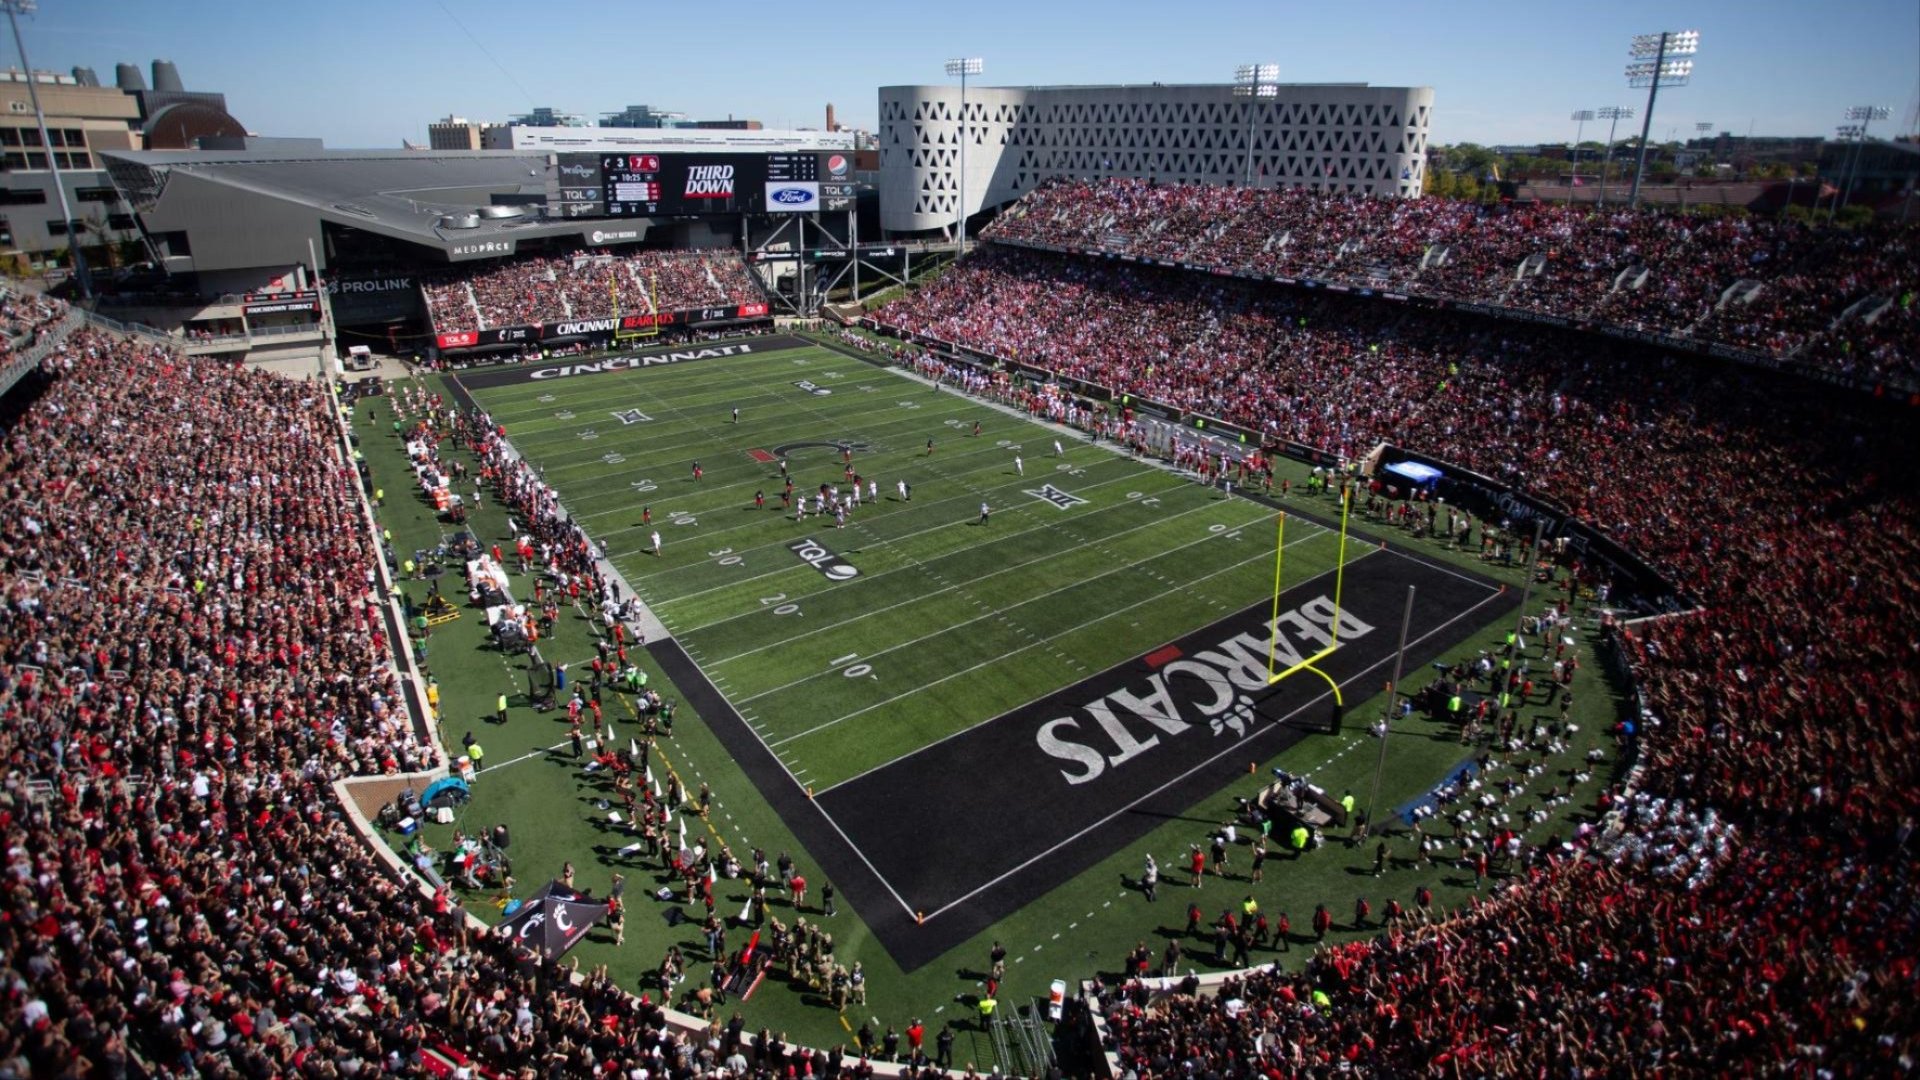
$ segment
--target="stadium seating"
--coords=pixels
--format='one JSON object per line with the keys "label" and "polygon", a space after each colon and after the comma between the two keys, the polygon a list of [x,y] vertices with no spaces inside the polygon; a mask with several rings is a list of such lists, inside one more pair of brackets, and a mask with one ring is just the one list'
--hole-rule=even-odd
{"label": "stadium seating", "polygon": [[66,303],[55,298],[29,293],[16,293],[0,290],[0,364],[4,364],[10,355],[31,347],[40,340],[41,335],[65,319],[70,309]]}
{"label": "stadium seating", "polygon": [[612,314],[616,300],[623,312],[678,311],[760,301],[761,295],[737,252],[729,250],[669,251],[651,250],[632,253],[584,252],[566,256],[535,257],[490,265],[477,270],[457,272],[423,283],[435,332],[442,333],[595,318]]}
{"label": "stadium seating", "polygon": [[[881,314],[888,323],[1344,451],[1391,438],[1561,502],[1669,571],[1704,607],[1626,628],[1620,637],[1648,711],[1621,739],[1640,756],[1633,789],[1606,793],[1603,819],[1566,843],[1544,845],[1488,899],[1460,913],[1413,914],[1375,938],[1324,951],[1295,973],[1251,972],[1215,996],[1155,995],[1122,983],[1105,991],[1116,1051],[1137,1076],[1485,1073],[1896,1075],[1920,1055],[1912,823],[1920,804],[1920,725],[1915,725],[1920,517],[1907,469],[1914,424],[1903,406],[1787,376],[1682,358],[1560,331],[1340,296],[1298,296],[1200,274],[992,247]],[[376,858],[346,823],[328,781],[415,769],[431,760],[402,713],[370,582],[375,551],[323,389],[84,331],[42,363],[44,383],[0,441],[0,694],[0,824],[9,872],[0,903],[0,1073],[257,1075],[557,1071],[710,1073],[729,1050],[674,1034],[657,1008],[603,979],[539,993],[522,953],[471,932],[445,893],[429,902]],[[1278,266],[1299,257],[1402,271],[1446,236],[1450,287],[1478,289],[1554,225],[1480,221],[1477,208],[1351,206],[1379,226],[1361,237],[1303,210],[1282,247],[1257,230],[1220,229],[1266,204],[1247,192],[1169,214],[1145,185],[1099,215],[1056,206],[1058,234],[1159,252],[1211,246]],[[1713,316],[1726,336],[1770,344],[1811,335],[1823,363],[1877,372],[1912,363],[1913,316],[1903,293],[1845,334],[1820,336],[1821,306],[1906,287],[1900,243],[1841,253],[1854,240],[1782,230],[1761,241],[1721,234],[1689,264],[1747,276],[1763,254],[1783,315]],[[591,305],[604,265],[492,286],[441,290],[448,326],[479,326],[472,303],[510,320]],[[542,529],[552,494],[522,471],[491,469],[493,494]],[[1707,287],[1683,283],[1628,314],[1662,322],[1703,317]],[[784,1048],[754,1061],[757,1075],[826,1076],[825,1056]],[[1631,254],[1609,239],[1580,273],[1596,284]],[[0,320],[28,334],[58,311],[8,302]],[[567,573],[590,572],[577,538],[552,525]],[[1818,283],[1847,254],[1874,268],[1828,291]],[[469,430],[472,451],[501,463],[484,429]],[[1053,188],[1003,226],[1033,219]]]}
{"label": "stadium seating", "polygon": [[431,903],[383,865],[348,824],[328,781],[418,768],[430,762],[400,707],[369,575],[374,553],[324,389],[83,330],[41,366],[50,383],[0,445],[0,560],[8,590],[0,622],[0,757],[7,761],[0,802],[9,883],[0,902],[0,944],[7,994],[0,1006],[0,1075],[421,1075],[473,1057],[485,1076],[543,1061],[565,1038],[582,1073],[587,1053],[628,1073],[650,1060],[692,1060],[698,1049],[668,1031],[658,1010],[601,978],[568,993],[537,993],[523,957],[470,932],[444,893]]}
{"label": "stadium seating", "polygon": [[[1661,213],[1555,205],[1491,206],[1437,199],[1401,200],[1322,194],[1303,189],[1251,190],[1109,179],[1093,181],[1062,180],[1040,188],[1002,215],[984,234],[989,239],[1198,265],[1235,272],[1313,279],[1526,310],[1569,320],[1598,322],[1779,357],[1825,362],[1831,370],[1862,379],[1896,377],[1910,384],[1920,375],[1920,352],[1876,345],[1881,335],[1845,317],[1864,301],[1898,300],[1904,305],[1920,283],[1920,246],[1913,231],[1874,226],[1855,231],[1820,229],[1790,221],[1737,217],[1676,217]],[[1733,290],[1740,282],[1756,282],[1757,291]],[[1538,272],[1520,273],[1531,256]]]}
{"label": "stadium seating", "polygon": [[[1641,751],[1634,792],[1609,792],[1608,828],[1538,849],[1519,880],[1476,908],[1320,954],[1299,974],[1255,973],[1211,996],[1153,995],[1133,984],[1107,988],[1116,1051],[1137,1076],[1292,1074],[1358,1066],[1383,1074],[1655,1071],[1700,1077],[1774,1068],[1867,1075],[1909,1067],[1920,1050],[1920,1021],[1911,1004],[1920,931],[1911,832],[1920,803],[1920,727],[1914,723],[1920,648],[1909,629],[1920,616],[1920,508],[1903,467],[1915,427],[1905,407],[1787,376],[1665,356],[1577,333],[1411,309],[1384,301],[1286,292],[1197,273],[1005,248],[985,250],[929,287],[878,312],[878,322],[1353,455],[1385,439],[1461,463],[1570,508],[1660,565],[1704,604],[1700,611],[1641,622],[1620,635],[1648,711],[1620,738]],[[1873,325],[1893,342],[1910,327],[1903,303]]]}

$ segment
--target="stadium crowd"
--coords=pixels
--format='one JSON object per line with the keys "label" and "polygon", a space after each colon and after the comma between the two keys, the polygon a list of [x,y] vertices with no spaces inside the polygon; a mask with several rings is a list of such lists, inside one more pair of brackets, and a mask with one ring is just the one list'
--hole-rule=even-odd
{"label": "stadium crowd", "polygon": [[[595,972],[564,993],[539,980],[532,956],[472,931],[447,892],[429,899],[380,860],[348,823],[329,781],[416,769],[432,763],[402,708],[380,619],[371,540],[326,389],[81,330],[44,361],[26,398],[12,397],[0,457],[0,560],[7,584],[1,622],[0,825],[7,869],[0,896],[0,1076],[312,1076],[531,1074],[688,1076],[718,1071],[732,1055],[723,1031],[692,1038],[669,1028],[660,1009]],[[808,1052],[773,1046],[755,1055],[758,1075],[784,1075],[790,1065],[826,1075]],[[496,476],[496,498],[510,495],[515,478]]]}
{"label": "stadium crowd", "polygon": [[[1884,302],[1899,302],[1920,284],[1920,247],[1911,231],[1873,226],[1854,231],[1816,228],[1796,221],[1738,217],[1678,217],[1656,212],[1543,204],[1490,206],[1440,199],[1400,200],[1325,194],[1298,188],[1272,190],[1160,184],[1130,179],[1060,180],[1034,192],[988,227],[985,237],[1251,273],[1319,280],[1534,311],[1575,321],[1595,321],[1785,357],[1815,343],[1807,359],[1858,379],[1920,377],[1920,340],[1908,335],[1906,322],[1884,328],[1865,318]],[[1720,303],[1731,287],[1744,279],[1760,283],[1757,294]]]}
{"label": "stadium crowd", "polygon": [[18,293],[0,290],[0,360],[38,343],[43,335],[66,318],[70,309],[64,301],[34,293]]}
{"label": "stadium crowd", "polygon": [[[1555,1073],[1887,1075],[1915,1069],[1920,1050],[1920,893],[1913,878],[1913,821],[1920,808],[1918,510],[1905,465],[1914,424],[1900,406],[1775,375],[1527,326],[1337,296],[1297,297],[1218,278],[992,247],[881,314],[884,322],[1353,455],[1386,438],[1475,468],[1570,508],[1664,568],[1702,607],[1620,632],[1646,710],[1618,733],[1640,753],[1632,790],[1609,791],[1604,826],[1531,853],[1484,903],[1433,918],[1417,900],[1377,938],[1324,950],[1297,972],[1255,970],[1207,997],[1115,985],[1105,1001],[1118,1053],[1134,1076]],[[9,872],[0,886],[0,1075],[414,1076],[468,1061],[501,1073],[830,1076],[839,1062],[766,1039],[752,1059],[734,1024],[691,1037],[598,971],[557,993],[530,954],[471,930],[447,892],[429,899],[365,847],[327,784],[336,778],[410,771],[432,761],[401,706],[374,584],[375,549],[325,389],[82,331],[42,363],[37,385],[10,399],[0,457],[0,553],[7,598],[0,620],[0,827]],[[551,492],[501,453],[493,424],[455,414],[445,427],[479,455],[493,493],[533,526],[597,604],[589,547],[549,513]],[[1212,225],[1202,205],[1141,242],[1216,244],[1256,259],[1270,245]],[[1896,358],[1912,318],[1904,298],[1885,311],[1857,351]],[[1382,229],[1375,257],[1409,258],[1422,232]],[[1295,242],[1340,255],[1339,225],[1315,221]],[[1439,204],[1422,213],[1440,222],[1482,211]],[[783,958],[830,965],[826,942]],[[29,331],[56,313],[8,310]],[[1792,319],[1750,332],[1798,334]]]}
{"label": "stadium crowd", "polygon": [[1920,1057],[1912,825],[1920,806],[1920,728],[1915,725],[1920,649],[1909,629],[1920,616],[1920,505],[1901,466],[1915,425],[1902,406],[1786,376],[1671,355],[1564,330],[1410,309],[1384,301],[1277,291],[1201,274],[991,246],[935,283],[877,313],[881,323],[1232,421],[1355,459],[1385,440],[1467,465],[1575,512],[1651,560],[1702,605],[1696,611],[1638,623],[1620,635],[1647,710],[1617,733],[1641,751],[1634,791],[1608,794],[1617,807],[1648,797],[1737,826],[1683,873],[1655,873],[1624,853],[1674,848],[1658,831],[1668,816],[1616,813],[1572,844],[1543,846],[1495,897],[1463,914],[1322,953],[1297,974],[1260,971],[1211,996],[1150,994],[1138,985],[1113,988],[1108,1005],[1120,1058],[1136,1076],[1329,1074],[1359,1065],[1372,1072],[1724,1075],[1769,1070],[1840,1076],[1911,1071]]}
{"label": "stadium crowd", "polygon": [[738,253],[730,250],[652,250],[621,254],[603,251],[518,259],[458,273],[424,283],[429,312],[437,333],[606,317],[614,313],[616,302],[623,312],[672,311],[754,302],[761,297]]}

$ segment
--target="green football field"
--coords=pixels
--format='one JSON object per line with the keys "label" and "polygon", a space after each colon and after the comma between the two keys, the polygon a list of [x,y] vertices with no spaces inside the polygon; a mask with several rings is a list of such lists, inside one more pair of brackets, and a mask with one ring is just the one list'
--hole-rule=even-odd
{"label": "green football field", "polygon": [[[537,465],[699,667],[672,667],[651,650],[632,654],[662,692],[682,702],[681,720],[654,759],[689,791],[710,782],[715,812],[691,829],[744,850],[790,851],[817,877],[861,850],[898,882],[913,858],[882,859],[886,815],[918,821],[920,811],[894,808],[902,777],[977,777],[978,828],[990,847],[1048,850],[1066,826],[1008,810],[1023,794],[962,750],[983,738],[1062,788],[1060,762],[1036,753],[1029,723],[1049,701],[1115,689],[1144,694],[1142,658],[1198,632],[1202,641],[1272,597],[1275,512],[955,394],[825,348],[762,337],[748,355],[662,364],[594,358],[472,370],[459,379]],[[1212,760],[1224,736],[1200,726],[1135,760],[1157,775],[1164,755],[1211,761],[1165,797],[1135,805],[1065,854],[1072,865],[1042,882],[1019,876],[926,922],[926,945],[883,888],[842,879],[838,916],[775,901],[782,921],[827,919],[841,963],[865,962],[872,1002],[837,1014],[819,993],[777,979],[724,1009],[821,1047],[920,1016],[933,1028],[970,1017],[988,945],[1001,940],[1012,952],[1003,1003],[1044,999],[1050,980],[1107,973],[1136,942],[1184,941],[1198,970],[1217,970],[1206,935],[1179,932],[1186,896],[1203,897],[1208,914],[1247,893],[1302,924],[1316,901],[1342,913],[1358,895],[1408,897],[1422,883],[1449,905],[1472,894],[1471,876],[1415,865],[1398,836],[1384,881],[1371,877],[1372,851],[1331,846],[1249,882],[1242,853],[1225,883],[1148,902],[1128,883],[1149,852],[1171,869],[1278,766],[1366,796],[1376,746],[1359,724],[1381,708],[1378,667],[1347,682],[1347,731],[1271,738]],[[419,834],[445,852],[457,831],[510,824],[519,894],[573,866],[596,893],[622,872],[639,895],[624,944],[598,928],[568,958],[658,996],[653,973],[670,946],[697,961],[676,1005],[712,960],[679,901],[651,897],[675,879],[655,861],[628,855],[632,834],[607,822],[608,787],[567,749],[565,713],[529,707],[527,661],[491,648],[478,612],[467,611],[418,646],[442,693],[442,738],[455,754],[463,732],[486,741],[488,766],[458,822]],[[365,403],[355,416],[397,549],[418,555],[453,530],[410,485],[387,398]],[[1423,596],[1440,596],[1447,566],[1517,584],[1520,576],[1425,541],[1406,550],[1444,569],[1424,570],[1356,535],[1348,551],[1347,598],[1403,588],[1417,570]],[[1379,804],[1393,808],[1427,790],[1473,753],[1447,724],[1410,716],[1385,761]],[[851,443],[855,468],[879,486],[842,527],[782,511],[776,451],[785,448],[797,495],[843,479],[840,445]],[[1325,591],[1338,537],[1298,515],[1287,522],[1284,578],[1290,590]],[[1431,642],[1455,657],[1497,644],[1512,620],[1473,614],[1470,598],[1429,621],[1460,619]],[[540,644],[549,661],[578,663],[593,654],[599,619],[574,610]],[[1583,693],[1569,763],[1591,745],[1614,706],[1610,692]],[[1334,500],[1299,494],[1308,466],[1282,460],[1298,508],[1324,521],[1338,517]],[[1375,633],[1356,642],[1354,654],[1390,655],[1399,609],[1395,592]],[[1568,783],[1566,772],[1519,770],[1515,807]],[[959,1060],[992,1066],[999,1054],[987,1032],[962,1023]],[[513,536],[508,518],[490,497],[469,524],[486,543]],[[998,878],[1004,868],[966,863],[950,871],[952,897]],[[916,844],[933,863],[968,839],[933,827]],[[607,699],[622,743],[638,729],[626,694]],[[484,920],[501,917],[492,887],[458,892]],[[729,915],[745,902],[744,882],[722,880],[715,899]],[[1061,796],[1077,805],[1101,783],[1135,784],[1121,768]],[[1565,828],[1575,800],[1533,830],[1536,839]],[[1257,955],[1293,966],[1310,952],[1300,934],[1292,951]],[[510,697],[508,722],[493,723],[495,694]],[[403,585],[416,604],[434,587],[417,579]],[[436,393],[450,379],[396,383]],[[1431,676],[1423,665],[1407,670],[1410,688]],[[516,596],[532,590],[531,577],[514,575]]]}
{"label": "green football field", "polygon": [[[1196,485],[1162,469],[826,349],[813,347],[537,380],[473,391],[669,630],[801,784],[823,791],[1213,621],[1271,593],[1274,573],[1273,510]],[[1298,520],[1287,533],[1286,580],[1309,579],[1333,565],[1337,536]],[[844,526],[810,511],[822,483],[846,490],[844,446],[852,446],[852,469],[879,492],[848,513]],[[840,581],[800,557],[789,545],[809,539],[858,573]],[[802,521],[782,505],[781,457],[811,513]]]}

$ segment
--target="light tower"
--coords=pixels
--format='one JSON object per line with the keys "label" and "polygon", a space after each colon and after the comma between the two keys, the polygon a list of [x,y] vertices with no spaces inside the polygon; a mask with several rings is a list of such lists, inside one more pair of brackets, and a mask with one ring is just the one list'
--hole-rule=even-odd
{"label": "light tower", "polygon": [[1641,184],[1644,176],[1650,130],[1658,91],[1663,86],[1685,86],[1690,80],[1694,61],[1676,58],[1693,56],[1698,51],[1699,35],[1697,31],[1664,31],[1657,33],[1639,35],[1632,39],[1629,53],[1635,60],[1625,68],[1631,87],[1646,86],[1649,91],[1635,173],[1630,194],[1630,206],[1637,206]]}
{"label": "light tower", "polygon": [[33,14],[37,8],[37,0],[0,0],[0,6],[6,10],[26,80],[29,96],[38,126],[42,147],[45,151],[52,184],[61,210],[63,227],[72,261],[77,284],[83,298],[92,298],[91,283],[85,260],[74,225],[73,215],[62,178],[54,144],[51,139],[17,21],[18,14]]}
{"label": "light tower", "polygon": [[960,146],[959,159],[959,195],[956,258],[964,252],[967,216],[966,201],[966,167],[967,111],[966,93],[967,77],[983,73],[983,59],[978,57],[948,59],[945,64],[945,72],[949,77],[958,76],[961,80]]}
{"label": "light tower", "polygon": [[1584,123],[1596,119],[1596,111],[1584,109],[1573,112],[1570,118],[1576,122],[1576,138],[1570,154],[1570,169],[1567,202],[1570,207],[1573,197],[1573,186],[1578,174],[1578,163],[1584,127]]}
{"label": "light tower", "polygon": [[1233,95],[1244,100],[1246,145],[1243,172],[1243,186],[1253,186],[1251,165],[1253,120],[1256,102],[1260,99],[1277,98],[1279,70],[1277,63],[1241,64],[1236,67]]}
{"label": "light tower", "polygon": [[1855,144],[1838,208],[1844,209],[1848,202],[1857,176],[1859,161],[1864,149],[1870,124],[1874,120],[1888,119],[1890,112],[1887,106],[1859,105],[1847,109],[1846,116],[1847,120],[1859,122],[1851,134]]}
{"label": "light tower", "polygon": [[1598,118],[1609,120],[1609,132],[1606,151],[1600,179],[1599,206],[1604,207],[1606,200],[1606,186],[1610,171],[1611,157],[1615,142],[1615,130],[1620,119],[1632,120],[1636,111],[1630,107],[1608,106],[1597,110]]}

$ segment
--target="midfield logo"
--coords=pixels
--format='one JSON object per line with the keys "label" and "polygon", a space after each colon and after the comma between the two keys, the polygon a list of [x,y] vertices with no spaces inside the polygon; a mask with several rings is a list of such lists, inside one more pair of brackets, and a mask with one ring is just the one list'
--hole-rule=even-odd
{"label": "midfield logo", "polygon": [[629,409],[624,411],[616,411],[611,414],[625,425],[651,421],[651,417],[636,409]]}
{"label": "midfield logo", "polygon": [[1026,489],[1024,493],[1050,504],[1063,511],[1078,505],[1086,504],[1086,500],[1058,488],[1051,484],[1045,484],[1039,489]]}
{"label": "midfield logo", "polygon": [[812,538],[790,541],[786,546],[805,562],[833,581],[847,581],[859,575],[859,570]]}
{"label": "midfield logo", "polygon": [[831,389],[819,385],[809,380],[799,380],[792,385],[814,396],[827,396],[832,393]]}

